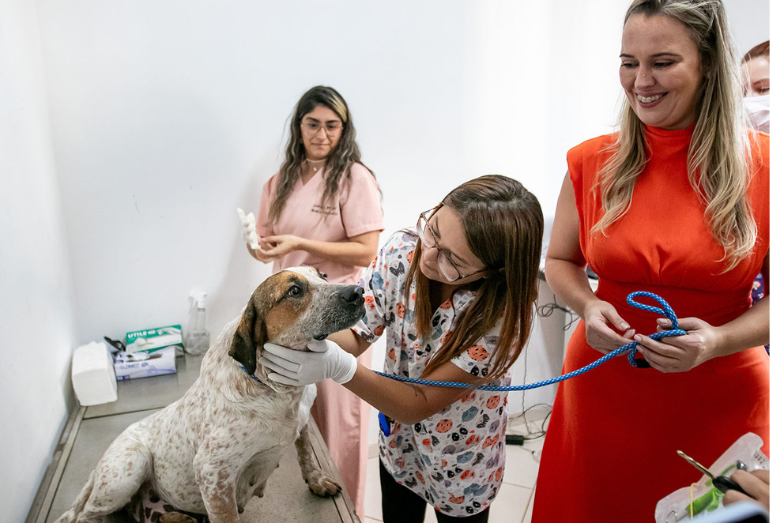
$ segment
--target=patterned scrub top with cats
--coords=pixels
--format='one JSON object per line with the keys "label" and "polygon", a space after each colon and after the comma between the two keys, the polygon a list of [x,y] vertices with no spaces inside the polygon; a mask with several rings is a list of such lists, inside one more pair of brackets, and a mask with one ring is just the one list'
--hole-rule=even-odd
{"label": "patterned scrub top with cats", "polygon": [[[420,496],[442,513],[457,517],[469,516],[487,509],[499,491],[505,462],[505,432],[507,421],[507,393],[474,390],[436,414],[413,425],[394,424],[388,438],[380,430],[379,439],[380,459],[385,467],[398,483],[405,486]],[[439,307],[432,318],[433,330],[428,340],[419,339],[414,321],[414,282],[409,290],[409,309],[405,305],[405,281],[417,241],[417,235],[398,232],[389,239],[365,273],[360,285],[365,288],[366,316],[352,329],[369,342],[375,342],[387,329],[384,371],[389,374],[417,378],[421,377],[432,356],[438,352],[447,332],[453,328],[461,313],[476,297],[472,291],[460,290]],[[499,323],[492,331],[463,353],[450,361],[471,374],[486,376],[499,331]],[[504,377],[490,384],[506,386],[512,382],[508,372]]]}

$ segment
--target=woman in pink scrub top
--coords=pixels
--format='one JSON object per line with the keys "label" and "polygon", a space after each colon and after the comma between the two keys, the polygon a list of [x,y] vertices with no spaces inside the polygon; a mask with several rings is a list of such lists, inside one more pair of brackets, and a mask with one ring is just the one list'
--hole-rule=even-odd
{"label": "woman in pink scrub top", "polygon": [[[260,248],[248,251],[258,260],[265,263],[273,262],[273,274],[289,267],[307,265],[316,267],[333,282],[358,284],[363,270],[375,258],[383,225],[379,188],[373,174],[361,162],[361,155],[355,139],[355,130],[346,101],[331,87],[317,86],[305,93],[298,102],[291,123],[291,135],[286,151],[286,157],[279,171],[264,184],[256,226],[260,239]],[[342,477],[344,485],[355,505],[359,517],[363,520],[368,437],[369,406],[342,386],[329,379],[317,384],[317,398],[311,411]],[[371,366],[371,353],[363,353],[359,359],[366,366]]]}

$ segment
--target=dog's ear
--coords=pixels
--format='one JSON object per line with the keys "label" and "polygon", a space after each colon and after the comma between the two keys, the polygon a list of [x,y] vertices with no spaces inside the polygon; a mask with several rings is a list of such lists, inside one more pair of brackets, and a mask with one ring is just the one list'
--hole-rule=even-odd
{"label": "dog's ear", "polygon": [[245,367],[249,374],[254,374],[257,362],[257,351],[261,349],[264,344],[267,340],[267,334],[265,322],[254,303],[256,301],[253,296],[249,302],[246,309],[243,314],[230,346],[229,355],[239,362]]}

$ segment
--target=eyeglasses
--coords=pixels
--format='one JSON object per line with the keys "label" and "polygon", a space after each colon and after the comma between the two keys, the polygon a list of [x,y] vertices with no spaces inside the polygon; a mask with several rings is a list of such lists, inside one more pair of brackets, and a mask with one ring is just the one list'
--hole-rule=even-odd
{"label": "eyeglasses", "polygon": [[319,133],[322,128],[326,130],[326,134],[330,136],[334,136],[340,133],[343,128],[343,124],[338,121],[331,121],[324,124],[315,120],[302,121],[301,126],[303,127],[312,135]]}
{"label": "eyeglasses", "polygon": [[423,212],[418,219],[416,228],[420,239],[425,247],[429,249],[434,248],[438,251],[437,260],[439,268],[448,281],[452,282],[472,276],[486,271],[488,269],[482,269],[469,274],[463,275],[449,257],[437,245],[436,235],[429,222],[429,221],[444,204],[438,204],[440,205],[431,210]]}

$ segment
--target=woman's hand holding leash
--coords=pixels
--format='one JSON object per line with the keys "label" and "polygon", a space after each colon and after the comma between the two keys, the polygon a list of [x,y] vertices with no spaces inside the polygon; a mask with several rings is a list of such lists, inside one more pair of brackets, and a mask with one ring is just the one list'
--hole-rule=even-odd
{"label": "woman's hand holding leash", "polygon": [[[590,346],[601,353],[606,354],[630,342],[635,332],[617,312],[614,306],[604,300],[593,300],[584,307],[583,318],[586,328],[586,340]],[[620,335],[616,330],[625,333]]]}
{"label": "woman's hand holding leash", "polygon": [[357,369],[357,361],[355,356],[341,349],[339,345],[329,340],[308,342],[309,352],[289,349],[279,345],[268,343],[264,344],[265,354],[260,360],[261,364],[274,371],[268,375],[269,379],[279,383],[295,386],[309,385],[330,378],[341,384],[346,383],[352,379]]}
{"label": "woman's hand holding leash", "polygon": [[[665,373],[682,372],[688,371],[710,359],[715,358],[717,348],[721,345],[721,338],[719,330],[704,321],[697,318],[681,318],[679,322],[679,328],[685,330],[688,334],[681,336],[664,338],[660,341],[655,341],[644,335],[637,335],[633,338],[639,343],[638,351],[649,363],[651,367]],[[658,332],[670,329],[672,325],[670,320],[660,317],[657,321],[657,328]]]}

